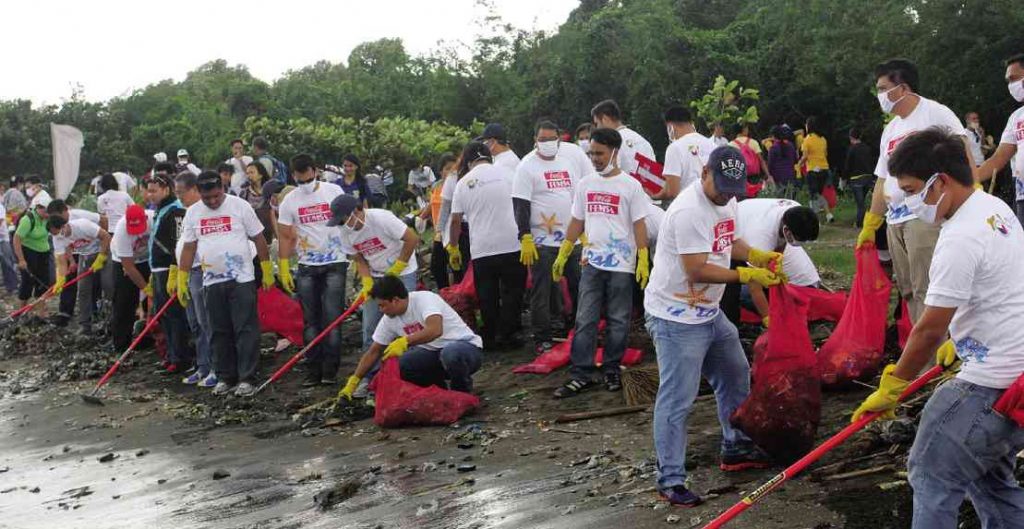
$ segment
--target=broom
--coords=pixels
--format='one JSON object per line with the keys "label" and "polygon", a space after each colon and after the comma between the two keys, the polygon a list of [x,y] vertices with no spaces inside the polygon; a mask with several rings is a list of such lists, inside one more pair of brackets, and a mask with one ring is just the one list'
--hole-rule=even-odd
{"label": "broom", "polygon": [[646,405],[654,403],[659,387],[659,373],[657,365],[643,365],[645,366],[628,367],[623,370],[621,379],[625,401],[628,406]]}

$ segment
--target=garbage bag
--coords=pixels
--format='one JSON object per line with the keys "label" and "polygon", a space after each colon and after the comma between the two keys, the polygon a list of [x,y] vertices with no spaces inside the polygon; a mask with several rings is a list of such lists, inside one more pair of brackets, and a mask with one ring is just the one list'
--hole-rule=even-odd
{"label": "garbage bag", "polygon": [[846,384],[854,380],[869,379],[878,373],[884,355],[889,299],[892,284],[886,276],[878,259],[876,247],[866,244],[856,251],[856,271],[846,308],[833,333],[818,351],[818,366],[824,385]]}
{"label": "garbage bag", "polygon": [[787,464],[800,458],[813,448],[821,413],[821,388],[817,371],[816,360],[807,325],[808,300],[798,292],[782,287],[774,287],[770,297],[770,310],[771,326],[755,343],[754,373],[750,395],[730,417],[731,424],[745,433],[756,444],[777,461]]}
{"label": "garbage bag", "polygon": [[[516,374],[547,374],[570,364],[571,347],[574,334],[571,330],[566,340],[556,344],[549,350],[542,353],[529,363],[515,367],[512,371]],[[627,348],[623,356],[622,365],[629,366],[640,363],[643,358],[643,351],[635,348]],[[595,364],[600,366],[603,361],[603,347],[598,347],[595,352]]]}
{"label": "garbage bag", "polygon": [[831,185],[826,185],[823,189],[821,193],[822,197],[823,197],[828,205],[829,209],[833,209],[836,208],[837,202],[837,194],[835,188]]}
{"label": "garbage bag", "polygon": [[449,425],[459,420],[462,416],[478,407],[480,403],[479,398],[472,394],[444,389],[437,386],[422,387],[401,379],[399,361],[395,358],[387,359],[371,384],[371,388],[375,393],[375,404],[374,423],[381,427],[391,428],[416,425]]}
{"label": "garbage bag", "polygon": [[468,326],[475,331],[477,330],[477,324],[476,313],[478,306],[476,295],[473,269],[470,265],[461,282],[451,286],[441,289],[439,294],[443,300],[451,306],[464,322]]}
{"label": "garbage bag", "polygon": [[898,344],[901,350],[905,347],[912,329],[913,325],[910,318],[908,305],[904,299],[901,302],[900,316],[896,324],[897,328]]}
{"label": "garbage bag", "polygon": [[301,304],[275,286],[268,290],[258,289],[257,306],[261,332],[278,334],[289,340],[293,344],[301,347],[304,343],[303,332],[303,317]]}
{"label": "garbage bag", "polygon": [[799,293],[808,299],[808,321],[823,321],[838,322],[842,316],[848,299],[847,293],[842,291],[834,292],[829,292],[825,290],[810,287],[791,285],[787,285],[788,290]]}

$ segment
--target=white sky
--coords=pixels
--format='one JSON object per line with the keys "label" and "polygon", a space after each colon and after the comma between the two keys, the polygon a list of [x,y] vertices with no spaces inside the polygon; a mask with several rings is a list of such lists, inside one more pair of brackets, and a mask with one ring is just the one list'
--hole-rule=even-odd
{"label": "white sky", "polygon": [[[169,77],[179,81],[189,71],[210,60],[223,59],[230,64],[245,64],[256,77],[271,82],[289,69],[297,69],[321,60],[344,62],[355,45],[385,37],[401,37],[409,54],[416,55],[430,51],[441,40],[471,42],[480,31],[477,23],[482,13],[473,0],[319,0],[177,0],[171,3],[148,0],[22,0],[3,3],[4,23],[0,33],[0,72],[4,73],[0,86],[0,99],[28,98],[37,103],[57,103],[70,96],[73,83],[81,84],[88,100],[105,100]],[[523,29],[555,30],[576,6],[579,0],[494,0],[504,21]]]}

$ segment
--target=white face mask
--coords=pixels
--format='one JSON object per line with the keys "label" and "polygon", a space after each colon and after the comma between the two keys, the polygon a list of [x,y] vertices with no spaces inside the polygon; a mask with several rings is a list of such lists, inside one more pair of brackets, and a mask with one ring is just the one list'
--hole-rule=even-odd
{"label": "white face mask", "polygon": [[1011,95],[1016,101],[1024,103],[1024,79],[1009,83],[1008,88]]}
{"label": "white face mask", "polygon": [[[349,232],[360,231],[365,225],[364,221],[360,219],[353,213],[350,221],[343,224],[341,228]],[[351,226],[349,225],[351,222]]]}
{"label": "white face mask", "polygon": [[585,153],[589,152],[590,144],[590,140],[588,139],[582,139],[578,141],[578,145],[584,152]]}
{"label": "white face mask", "polygon": [[536,144],[538,154],[546,158],[552,158],[557,155],[559,148],[559,140],[550,140],[548,141],[538,141]]}
{"label": "white face mask", "polygon": [[926,183],[920,192],[912,195],[907,195],[905,202],[909,210],[923,222],[930,224],[936,224],[941,221],[937,217],[937,209],[939,205],[945,197],[945,192],[941,195],[935,204],[925,204],[924,199],[931,187],[938,178],[938,173],[935,173]]}
{"label": "white face mask", "polygon": [[614,149],[611,154],[608,162],[604,168],[599,170],[598,173],[602,176],[609,176],[616,168],[615,164],[617,157],[618,153],[618,149]]}
{"label": "white face mask", "polygon": [[802,246],[802,242],[797,240],[794,235],[790,232],[788,228],[784,227],[782,228],[783,235],[783,241],[786,245],[798,248]]}
{"label": "white face mask", "polygon": [[308,182],[300,183],[298,185],[298,189],[304,193],[309,194],[315,191],[317,183],[315,179]]}
{"label": "white face mask", "polygon": [[877,97],[882,111],[887,114],[891,114],[895,106],[906,97],[906,94],[902,97],[895,101],[891,101],[888,96],[889,93],[899,87],[898,86],[882,92],[878,92]]}
{"label": "white face mask", "polygon": [[37,193],[37,188],[33,187],[29,187],[26,191],[26,195],[30,198],[33,198]]}
{"label": "white face mask", "polygon": [[671,125],[667,125],[666,129],[667,131],[667,135],[670,143],[674,141],[675,140],[674,133],[674,129]]}

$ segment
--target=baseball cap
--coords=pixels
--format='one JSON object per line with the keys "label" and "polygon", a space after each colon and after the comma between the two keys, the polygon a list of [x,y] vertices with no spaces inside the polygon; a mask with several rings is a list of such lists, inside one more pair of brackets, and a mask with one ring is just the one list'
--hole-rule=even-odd
{"label": "baseball cap", "polygon": [[147,218],[145,210],[141,205],[133,204],[127,208],[125,214],[126,230],[129,235],[139,235],[145,232],[147,228]]}
{"label": "baseball cap", "polygon": [[275,180],[271,180],[262,186],[261,193],[261,197],[265,200],[270,200],[271,197],[279,193],[285,186],[285,184],[279,181]]}
{"label": "baseball cap", "polygon": [[713,178],[716,191],[722,195],[744,196],[746,192],[746,166],[744,158],[739,150],[730,146],[721,146],[714,149],[709,156],[706,164]]}
{"label": "baseball cap", "polygon": [[489,139],[495,139],[501,141],[505,141],[507,140],[505,128],[499,123],[490,123],[485,126],[481,135],[478,139],[480,140]]}
{"label": "baseball cap", "polygon": [[158,163],[162,163],[167,162],[167,157],[166,153],[162,152],[158,152],[153,155],[153,157],[155,162]]}
{"label": "baseball cap", "polygon": [[219,174],[219,173],[211,171],[203,171],[196,179],[196,184],[200,191],[205,190],[209,191],[219,186],[223,186],[223,182]]}
{"label": "baseball cap", "polygon": [[184,149],[179,149],[177,152],[177,157],[184,157],[189,156],[188,150]]}
{"label": "baseball cap", "polygon": [[350,214],[359,206],[359,200],[352,195],[346,194],[342,194],[333,199],[330,206],[332,217],[327,223],[328,226],[338,226],[345,222]]}

